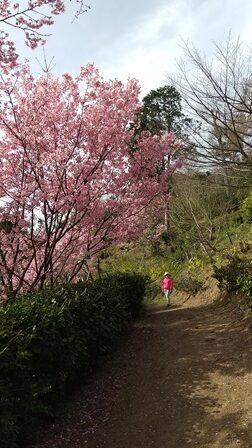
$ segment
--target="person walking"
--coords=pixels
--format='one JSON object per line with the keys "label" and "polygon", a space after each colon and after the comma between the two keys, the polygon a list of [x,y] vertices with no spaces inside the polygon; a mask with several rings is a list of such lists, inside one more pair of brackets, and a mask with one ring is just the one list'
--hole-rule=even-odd
{"label": "person walking", "polygon": [[161,288],[165,296],[165,298],[167,302],[167,307],[171,306],[171,304],[170,297],[173,290],[173,280],[169,273],[165,271],[164,276],[164,277],[162,281]]}

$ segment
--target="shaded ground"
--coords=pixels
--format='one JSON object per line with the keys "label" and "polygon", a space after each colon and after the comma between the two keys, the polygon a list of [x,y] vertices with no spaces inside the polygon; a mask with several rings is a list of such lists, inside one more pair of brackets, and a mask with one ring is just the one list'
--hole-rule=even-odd
{"label": "shaded ground", "polygon": [[138,323],[131,334],[105,364],[104,368],[96,374],[89,385],[79,390],[69,407],[64,418],[47,432],[40,434],[41,442],[34,444],[32,448],[151,448],[215,448],[252,447],[252,348],[250,320],[242,321],[240,316],[230,310],[211,308],[206,304],[202,305],[190,299],[182,302],[181,297],[175,295],[173,308],[166,310],[163,306],[150,311],[142,322]]}

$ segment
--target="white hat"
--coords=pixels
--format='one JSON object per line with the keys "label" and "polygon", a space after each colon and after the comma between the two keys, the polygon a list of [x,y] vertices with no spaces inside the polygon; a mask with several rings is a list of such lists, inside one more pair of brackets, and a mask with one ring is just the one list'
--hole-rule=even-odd
{"label": "white hat", "polygon": [[169,274],[170,273],[166,272],[165,271],[164,276],[169,275]]}

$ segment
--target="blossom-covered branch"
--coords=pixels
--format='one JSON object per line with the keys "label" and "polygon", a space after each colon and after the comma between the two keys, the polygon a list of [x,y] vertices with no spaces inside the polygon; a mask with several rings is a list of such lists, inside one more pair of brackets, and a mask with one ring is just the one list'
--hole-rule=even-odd
{"label": "blossom-covered branch", "polygon": [[[61,0],[26,0],[19,3],[8,0],[4,0],[0,2],[0,70],[6,73],[16,65],[18,56],[16,51],[15,44],[10,38],[10,29],[13,28],[19,29],[24,35],[25,42],[27,46],[33,49],[37,47],[39,44],[43,44],[48,34],[44,32],[44,27],[53,25],[54,21],[54,16],[61,14],[65,11],[65,1]],[[89,6],[84,3],[83,0],[76,0],[77,4],[77,10],[74,17],[77,17],[88,10]]]}

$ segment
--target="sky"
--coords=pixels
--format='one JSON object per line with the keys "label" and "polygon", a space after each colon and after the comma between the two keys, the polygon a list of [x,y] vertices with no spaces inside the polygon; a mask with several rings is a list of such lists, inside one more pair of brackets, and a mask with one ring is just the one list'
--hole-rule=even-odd
{"label": "sky", "polygon": [[[193,45],[210,58],[213,53],[213,41],[219,43],[225,41],[230,30],[234,39],[240,36],[241,40],[249,44],[252,40],[252,0],[105,0],[86,0],[92,8],[72,23],[77,3],[66,0],[67,10],[65,14],[56,18],[54,26],[47,29],[52,34],[47,40],[45,51],[48,62],[54,56],[54,65],[53,72],[57,75],[67,72],[76,75],[80,66],[89,63],[94,63],[104,77],[111,79],[117,78],[124,81],[128,78],[137,78],[141,86],[142,95],[167,83],[167,76],[175,74],[177,69],[176,63],[183,55],[183,40]],[[43,53],[41,48],[34,51],[24,48],[20,33],[15,36],[19,53],[30,60],[35,73],[40,73],[41,69],[37,60],[43,61]]]}

